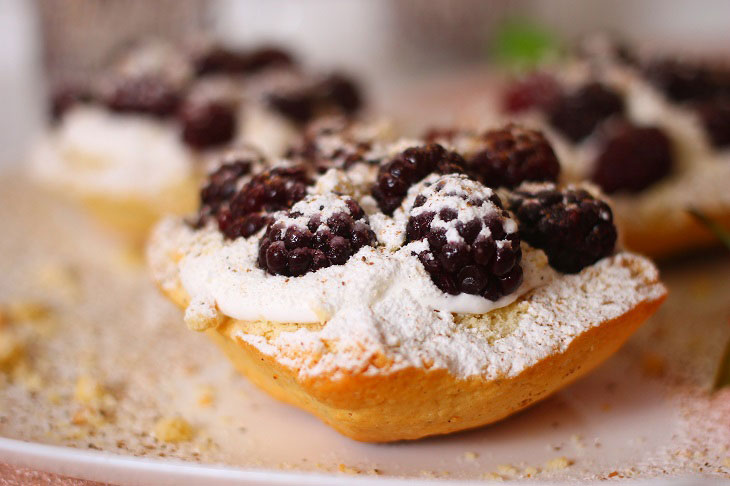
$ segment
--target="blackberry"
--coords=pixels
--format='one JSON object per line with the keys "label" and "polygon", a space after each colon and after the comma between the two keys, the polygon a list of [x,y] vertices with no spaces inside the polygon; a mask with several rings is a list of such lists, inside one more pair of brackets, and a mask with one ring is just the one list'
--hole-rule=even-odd
{"label": "blackberry", "polygon": [[359,88],[351,79],[339,74],[334,74],[320,80],[309,82],[297,87],[280,92],[270,93],[267,98],[269,103],[272,108],[295,123],[304,124],[316,117],[329,114],[337,114],[352,115],[362,106],[362,99]]}
{"label": "blackberry", "polygon": [[339,73],[335,73],[328,76],[316,85],[314,89],[322,103],[332,105],[345,114],[350,115],[358,111],[362,105],[362,95],[358,86],[351,78]]}
{"label": "blackberry", "polygon": [[469,157],[467,161],[467,166],[470,172],[475,175],[478,180],[489,187],[503,187],[512,188],[525,181],[556,181],[559,174],[560,166],[558,160],[550,144],[541,132],[528,129],[514,124],[510,124],[503,128],[486,132],[482,137],[483,148]]}
{"label": "blackberry", "polygon": [[110,91],[106,95],[104,101],[109,109],[119,112],[141,113],[160,117],[165,117],[176,113],[180,100],[180,96],[177,90],[169,83],[160,77],[150,76],[120,78],[112,84]]}
{"label": "blackberry", "polygon": [[506,211],[501,208],[502,204],[494,191],[462,175],[447,175],[438,179],[414,199],[414,206],[410,211],[406,231],[406,242],[423,240],[428,243],[428,248],[416,254],[436,286],[444,292],[455,295],[461,293],[479,295],[494,301],[517,290],[522,281],[520,236],[517,232],[517,226]]}
{"label": "blackberry", "polygon": [[605,144],[602,152],[598,158],[591,179],[607,193],[613,193],[619,191],[637,192],[642,190],[665,177],[671,170],[674,164],[671,144],[670,140],[661,129],[654,127],[638,127],[623,123]]}
{"label": "blackberry", "polygon": [[304,198],[306,194],[308,185],[312,182],[309,178],[306,168],[302,166],[280,167],[267,170],[254,176],[240,188],[231,199],[227,207],[222,207],[216,214],[219,228],[227,238],[248,237],[257,232],[271,220],[269,213],[290,208],[294,203]]}
{"label": "blackberry", "polygon": [[255,73],[270,68],[292,66],[296,64],[294,57],[291,53],[281,48],[273,46],[263,46],[248,53],[245,64],[245,73]]}
{"label": "blackberry", "polygon": [[358,163],[374,164],[379,162],[379,156],[371,153],[374,146],[374,137],[365,130],[359,130],[357,125],[352,124],[349,120],[343,117],[326,117],[315,121],[307,126],[299,142],[288,149],[285,155],[286,158],[312,166],[319,173],[323,173],[331,168],[348,169]]}
{"label": "blackberry", "polygon": [[529,244],[544,251],[551,266],[560,272],[575,273],[613,252],[617,236],[610,207],[605,202],[593,197],[586,190],[569,188],[561,191],[553,184],[525,184],[514,192],[510,200],[511,209],[518,219],[520,234]]}
{"label": "blackberry", "polygon": [[298,202],[290,210],[280,214],[269,225],[265,233],[259,241],[258,266],[273,275],[298,276],[334,265],[343,265],[364,246],[375,246],[376,238],[368,223],[364,212],[354,199],[330,193],[323,195],[312,195]]}
{"label": "blackberry", "polygon": [[73,106],[79,103],[88,102],[92,100],[92,95],[88,87],[81,84],[69,83],[64,83],[51,87],[51,94],[49,114],[52,121],[59,121],[68,110]]}
{"label": "blackberry", "polygon": [[218,45],[214,45],[193,55],[193,63],[195,71],[198,76],[204,76],[214,74],[252,74],[272,67],[289,66],[295,64],[293,56],[283,49],[271,46],[260,47],[250,52],[235,50]]}
{"label": "blackberry", "polygon": [[561,93],[561,88],[555,78],[546,73],[536,72],[523,78],[512,82],[503,93],[501,102],[503,111],[510,113],[519,113],[533,108],[542,109],[550,105]]}
{"label": "blackberry", "polygon": [[247,62],[247,58],[244,53],[217,45],[213,45],[202,51],[195,54],[192,61],[195,71],[198,76],[204,76],[214,74],[232,74],[241,73],[245,70]]}
{"label": "blackberry", "polygon": [[561,95],[546,108],[547,115],[552,126],[574,142],[579,142],[591,134],[601,122],[614,115],[621,115],[624,110],[624,103],[620,94],[613,90],[597,82],[592,82],[571,93]]}
{"label": "blackberry", "polygon": [[710,141],[714,147],[719,149],[729,147],[730,145],[730,97],[704,103],[697,106],[696,110]]}
{"label": "blackberry", "polygon": [[185,103],[179,112],[179,120],[182,126],[182,137],[187,145],[197,148],[205,148],[225,144],[233,139],[236,128],[236,115],[235,110],[230,104],[219,101],[191,101]]}
{"label": "blackberry", "polygon": [[661,59],[648,64],[645,69],[645,74],[649,81],[667,96],[671,100],[676,102],[705,101],[720,95],[730,95],[730,70],[720,67],[715,67],[679,60]]}
{"label": "blackberry", "polygon": [[391,214],[401,203],[411,185],[415,184],[431,173],[445,174],[463,172],[466,164],[462,156],[455,152],[448,151],[438,144],[427,144],[429,145],[408,148],[389,161],[381,165],[378,172],[376,182],[372,189],[372,194],[382,211],[387,214]]}

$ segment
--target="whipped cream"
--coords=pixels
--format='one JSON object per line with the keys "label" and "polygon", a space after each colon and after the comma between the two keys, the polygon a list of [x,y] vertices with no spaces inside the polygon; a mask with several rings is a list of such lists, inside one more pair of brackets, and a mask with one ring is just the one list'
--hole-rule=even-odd
{"label": "whipped cream", "polygon": [[80,106],[74,108],[64,116],[59,127],[42,141],[33,155],[33,171],[42,179],[54,184],[60,184],[84,193],[125,196],[134,195],[157,195],[162,189],[180,184],[193,174],[193,156],[179,140],[177,132],[172,125],[145,116],[113,113],[102,107]]}

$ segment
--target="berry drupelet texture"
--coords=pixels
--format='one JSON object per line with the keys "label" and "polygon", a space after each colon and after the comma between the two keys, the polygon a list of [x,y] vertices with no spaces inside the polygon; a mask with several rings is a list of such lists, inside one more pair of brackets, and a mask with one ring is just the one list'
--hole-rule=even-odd
{"label": "berry drupelet texture", "polygon": [[305,197],[310,180],[306,168],[299,166],[273,168],[257,174],[246,180],[254,160],[239,160],[226,163],[210,175],[207,183],[201,191],[201,208],[199,213],[197,226],[202,226],[211,217],[216,219],[219,229],[227,238],[248,237],[254,234],[270,222],[270,213],[290,208],[296,202]]}
{"label": "berry drupelet texture", "polygon": [[343,265],[364,246],[375,246],[376,238],[368,223],[365,213],[354,199],[329,193],[325,195],[316,195],[310,196],[294,205],[292,209],[280,215],[270,223],[265,234],[259,241],[258,266],[273,275],[298,276],[334,265]]}
{"label": "berry drupelet texture", "polygon": [[597,159],[591,179],[607,193],[612,193],[620,191],[633,192],[639,192],[667,176],[671,171],[674,165],[671,142],[664,132],[660,128],[648,126],[640,127],[628,124],[622,124],[606,142],[602,152]]}
{"label": "berry drupelet texture", "polygon": [[129,78],[123,77],[116,80],[104,99],[107,107],[113,111],[131,113],[138,113],[161,117],[167,117],[176,113],[181,100],[180,93],[168,82],[161,77],[147,76]]}
{"label": "berry drupelet texture", "polygon": [[299,124],[307,123],[316,117],[335,114],[353,115],[362,107],[362,97],[359,86],[350,78],[340,74],[332,74],[322,79],[302,85],[296,88],[285,91],[271,93],[267,96],[270,107],[293,122]]}
{"label": "berry drupelet texture", "polygon": [[575,273],[613,252],[617,236],[611,209],[605,202],[595,198],[583,189],[572,189],[558,190],[554,184],[526,184],[514,192],[510,200],[511,208],[518,220],[521,237],[531,245],[544,251],[551,266],[560,272]]}
{"label": "berry drupelet texture", "polygon": [[235,109],[230,104],[220,101],[191,101],[184,103],[178,115],[181,126],[183,140],[188,145],[195,148],[206,148],[221,145],[231,141],[235,134],[237,124]]}
{"label": "berry drupelet texture", "polygon": [[560,171],[560,165],[551,145],[541,132],[528,129],[512,123],[503,128],[489,131],[482,135],[482,149],[467,158],[467,169],[481,182],[490,188],[503,187],[512,188],[525,181],[556,181]]}
{"label": "berry drupelet texture", "polygon": [[459,175],[447,175],[427,187],[415,198],[406,229],[406,242],[426,240],[429,248],[418,253],[419,259],[437,287],[448,294],[456,295],[462,293],[482,296],[493,301],[513,292],[521,285],[523,276],[520,264],[522,254],[517,226],[502,207],[502,203],[496,193],[476,182]]}
{"label": "berry drupelet texture", "polygon": [[600,83],[592,82],[571,93],[564,94],[556,99],[546,110],[551,125],[573,142],[580,142],[594,132],[600,123],[612,116],[622,114],[624,110],[624,103],[620,94]]}
{"label": "berry drupelet texture", "polygon": [[410,187],[432,173],[446,174],[464,172],[466,164],[462,156],[455,152],[448,151],[438,144],[430,144],[428,145],[408,148],[392,159],[382,164],[379,168],[375,185],[373,186],[372,193],[382,211],[386,214],[392,214],[395,209],[399,207]]}

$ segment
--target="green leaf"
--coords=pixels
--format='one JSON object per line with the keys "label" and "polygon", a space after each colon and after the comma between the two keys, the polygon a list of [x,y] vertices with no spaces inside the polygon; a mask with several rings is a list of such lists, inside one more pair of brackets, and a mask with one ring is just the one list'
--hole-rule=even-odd
{"label": "green leaf", "polygon": [[498,28],[493,41],[491,53],[495,61],[508,67],[522,69],[529,69],[548,59],[558,56],[561,50],[561,46],[558,37],[548,30],[527,20],[514,19],[505,22]]}

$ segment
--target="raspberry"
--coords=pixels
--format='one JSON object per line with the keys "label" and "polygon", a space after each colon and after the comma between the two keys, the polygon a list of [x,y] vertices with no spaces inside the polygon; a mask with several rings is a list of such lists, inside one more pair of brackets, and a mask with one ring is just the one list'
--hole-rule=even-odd
{"label": "raspberry", "polygon": [[421,180],[433,172],[444,174],[463,172],[466,164],[463,158],[458,153],[448,151],[438,144],[430,144],[428,145],[408,148],[389,161],[380,166],[375,184],[372,190],[372,194],[382,211],[387,214],[391,214],[401,203],[411,185]]}
{"label": "raspberry", "polygon": [[550,123],[565,136],[574,142],[579,142],[591,134],[599,124],[611,116],[623,113],[624,109],[624,104],[620,94],[597,82],[593,82],[586,85],[574,92],[560,96],[546,109]]}
{"label": "raspberry", "polygon": [[617,236],[610,207],[604,202],[593,197],[586,190],[570,188],[560,191],[553,183],[526,184],[517,189],[513,194],[510,201],[511,208],[519,222],[520,233],[523,239],[533,246],[541,249],[545,252],[552,267],[563,273],[576,273],[585,267],[612,253]]}
{"label": "raspberry", "polygon": [[182,126],[182,139],[190,146],[197,148],[205,148],[227,143],[233,138],[236,128],[236,116],[234,108],[227,103],[215,101],[188,101],[183,106],[179,114],[179,119]]}
{"label": "raspberry", "polygon": [[671,170],[674,164],[670,139],[658,127],[639,127],[626,124],[622,124],[608,141],[597,160],[592,177],[592,181],[599,185],[605,192],[610,193],[622,190],[632,192],[637,192],[642,190],[666,176]]}
{"label": "raspberry", "polygon": [[266,232],[259,241],[258,265],[272,275],[298,276],[334,265],[343,265],[364,246],[375,246],[376,238],[368,223],[364,212],[354,199],[330,193],[323,195],[312,195],[294,204],[292,208],[276,217],[269,225]]}
{"label": "raspberry", "polygon": [[425,188],[414,200],[414,206],[410,211],[406,231],[407,242],[423,240],[428,243],[428,249],[419,252],[418,257],[436,286],[444,292],[455,295],[461,293],[479,295],[494,301],[515,291],[522,282],[521,254],[520,240],[516,224],[501,207],[501,202],[494,191],[461,175],[448,175],[440,178]]}
{"label": "raspberry", "polygon": [[222,207],[216,214],[219,228],[227,238],[248,237],[259,231],[262,227],[269,223],[271,218],[268,213],[288,209],[296,202],[304,198],[306,194],[306,188],[312,182],[309,178],[306,168],[302,166],[280,167],[267,170],[254,176],[240,188],[230,200],[228,207]]}
{"label": "raspberry", "polygon": [[535,72],[522,79],[515,81],[510,84],[502,95],[502,109],[508,113],[517,113],[536,108],[541,109],[550,105],[561,93],[561,88],[557,81],[549,74],[540,72]]}
{"label": "raspberry", "polygon": [[697,108],[697,112],[712,145],[716,148],[725,148],[730,146],[730,98],[723,98],[713,101],[700,104]]}
{"label": "raspberry", "polygon": [[307,83],[287,91],[270,93],[268,97],[268,102],[272,108],[295,123],[304,124],[316,117],[329,114],[338,114],[353,115],[361,106],[362,102],[359,88],[351,79],[339,74],[333,74],[321,80]]}
{"label": "raspberry", "polygon": [[469,171],[474,174],[479,181],[489,187],[505,187],[512,188],[524,181],[555,181],[559,175],[560,167],[558,160],[550,144],[541,132],[527,129],[517,125],[510,124],[503,128],[486,132],[482,137],[484,148],[469,157],[467,162]]}
{"label": "raspberry", "polygon": [[149,76],[139,76],[141,77],[122,78],[116,81],[105,98],[105,103],[111,110],[119,112],[141,113],[161,117],[165,117],[176,113],[181,97],[175,88],[161,77]]}

